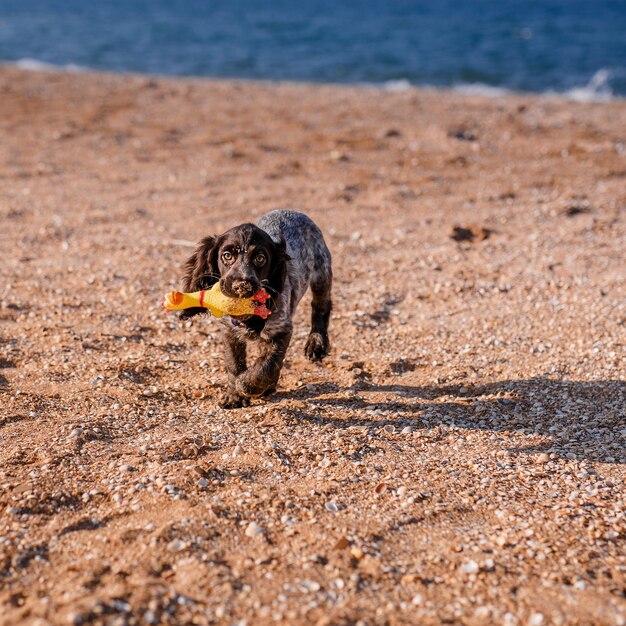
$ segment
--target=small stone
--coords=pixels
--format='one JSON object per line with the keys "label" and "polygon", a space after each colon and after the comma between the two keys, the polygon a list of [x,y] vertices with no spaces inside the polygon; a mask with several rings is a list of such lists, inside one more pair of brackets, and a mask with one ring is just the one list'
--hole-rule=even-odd
{"label": "small stone", "polygon": [[355,546],[353,546],[350,551],[351,555],[354,559],[359,560],[363,559],[364,555],[364,553],[359,547]]}
{"label": "small stone", "polygon": [[74,429],[73,429],[70,434],[73,437],[77,437],[81,435],[84,431],[84,429],[79,427],[78,427]]}
{"label": "small stone", "polygon": [[322,468],[326,468],[330,466],[331,462],[327,457],[325,457],[319,462],[319,466]]}
{"label": "small stone", "polygon": [[398,496],[403,497],[406,495],[407,491],[407,487],[406,486],[402,486],[398,488],[396,493],[397,493]]}
{"label": "small stone", "polygon": [[536,612],[530,615],[528,622],[528,626],[540,626],[543,624],[544,620],[544,616],[542,613]]}
{"label": "small stone", "polygon": [[157,624],[159,620],[155,613],[149,610],[144,613],[143,619],[146,624]]}
{"label": "small stone", "polygon": [[321,588],[320,584],[315,581],[307,580],[308,581],[303,581],[302,585],[301,585],[304,591],[309,592],[316,592],[320,590]]}
{"label": "small stone", "polygon": [[517,623],[517,619],[515,615],[509,612],[508,612],[503,615],[503,616],[502,620],[503,626],[515,626]]}
{"label": "small stone", "polygon": [[406,427],[402,429],[401,433],[405,435],[410,434],[414,431],[413,430],[412,426],[406,426]]}
{"label": "small stone", "polygon": [[345,161],[349,160],[349,157],[344,153],[338,150],[332,150],[330,153],[330,158],[335,161]]}
{"label": "small stone", "polygon": [[197,483],[197,485],[202,488],[203,488],[207,487],[209,483],[208,482],[205,478],[200,478]]}
{"label": "small stone", "polygon": [[476,574],[479,570],[479,564],[474,561],[469,561],[464,563],[459,567],[459,571],[464,574]]}
{"label": "small stone", "polygon": [[412,599],[412,604],[416,606],[421,605],[423,602],[423,596],[419,594],[416,594]]}
{"label": "small stone", "polygon": [[540,453],[536,458],[536,462],[540,464],[544,464],[548,462],[549,462],[550,458],[548,454],[544,453]]}
{"label": "small stone", "polygon": [[334,513],[339,511],[339,507],[337,503],[336,502],[331,500],[331,501],[326,502],[325,506],[326,510],[327,510]]}
{"label": "small stone", "polygon": [[142,393],[144,397],[150,397],[154,394],[153,393],[151,389],[144,389]]}
{"label": "small stone", "polygon": [[334,548],[336,550],[343,550],[349,547],[350,546],[350,542],[346,537],[342,537],[335,543]]}
{"label": "small stone", "polygon": [[182,540],[178,539],[174,539],[167,544],[167,547],[168,551],[173,552],[179,552],[185,549],[186,545]]}
{"label": "small stone", "polygon": [[248,525],[245,531],[245,535],[252,538],[255,538],[263,533],[263,528],[256,523],[257,522],[251,521]]}
{"label": "small stone", "polygon": [[239,456],[243,453],[244,449],[243,448],[240,444],[237,444],[233,450],[232,455],[233,458]]}

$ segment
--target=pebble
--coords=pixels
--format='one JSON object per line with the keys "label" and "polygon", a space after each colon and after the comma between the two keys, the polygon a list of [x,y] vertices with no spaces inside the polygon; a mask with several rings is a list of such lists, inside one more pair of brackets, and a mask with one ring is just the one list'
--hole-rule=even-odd
{"label": "pebble", "polygon": [[71,436],[76,437],[80,436],[84,431],[84,429],[79,427],[74,429],[73,429],[70,434]]}
{"label": "pebble", "polygon": [[167,547],[168,551],[173,552],[179,552],[185,549],[186,545],[182,540],[178,539],[174,539],[167,544]]}
{"label": "pebble", "polygon": [[262,534],[264,529],[255,522],[253,521],[248,524],[248,525],[245,531],[245,535],[249,537],[254,538]]}
{"label": "pebble", "polygon": [[321,588],[320,584],[315,581],[307,580],[302,582],[301,587],[303,591],[308,592],[316,592],[320,590]]}
{"label": "pebble", "polygon": [[144,613],[143,617],[143,621],[147,624],[156,624],[159,622],[159,618],[155,615],[155,613],[149,610]]}
{"label": "pebble", "polygon": [[464,574],[474,574],[479,571],[479,567],[478,563],[472,560],[464,563],[459,567],[459,571]]}
{"label": "pebble", "polygon": [[336,502],[331,500],[331,501],[326,502],[325,505],[326,510],[330,511],[331,512],[337,512],[339,511],[339,507],[337,503]]}
{"label": "pebble", "polygon": [[407,426],[402,429],[401,433],[405,435],[410,434],[414,431],[413,430],[412,426]]}
{"label": "pebble", "polygon": [[412,604],[416,606],[421,605],[423,602],[423,596],[419,594],[416,594],[412,599]]}
{"label": "pebble", "polygon": [[517,623],[517,619],[514,614],[508,612],[503,615],[502,622],[503,626],[515,626]]}
{"label": "pebble", "polygon": [[351,556],[357,560],[361,560],[364,556],[364,552],[358,547],[357,546],[353,546],[350,551]]}
{"label": "pebble", "polygon": [[536,462],[542,464],[549,462],[550,458],[548,454],[544,453],[540,453],[536,458]]}
{"label": "pebble", "polygon": [[542,613],[536,612],[531,614],[528,620],[528,626],[541,626],[544,622],[544,616]]}

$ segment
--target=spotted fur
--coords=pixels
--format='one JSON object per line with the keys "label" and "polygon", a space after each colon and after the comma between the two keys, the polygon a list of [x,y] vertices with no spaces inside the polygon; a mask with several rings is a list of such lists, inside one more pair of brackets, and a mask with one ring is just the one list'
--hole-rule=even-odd
{"label": "spotted fur", "polygon": [[[205,237],[187,262],[184,291],[193,291],[209,287],[219,280],[221,288],[227,295],[246,297],[262,286],[271,294],[272,313],[266,321],[253,317],[243,321],[226,317],[222,319],[224,330],[225,360],[229,383],[221,405],[225,408],[234,408],[248,405],[251,398],[268,395],[275,391],[293,330],[293,316],[298,304],[310,286],[312,295],[311,330],[305,346],[305,355],[312,360],[322,360],[329,352],[328,326],[331,309],[332,269],[331,256],[320,230],[310,218],[296,211],[278,210],[262,216],[255,225],[243,224],[230,230],[218,237]],[[249,341],[259,342],[260,357],[248,367],[246,357],[246,347]],[[267,263],[259,268],[254,262],[259,253],[270,257]],[[202,312],[201,308],[184,311],[181,317],[187,318]],[[233,253],[236,258],[235,263],[223,258],[224,251]]]}

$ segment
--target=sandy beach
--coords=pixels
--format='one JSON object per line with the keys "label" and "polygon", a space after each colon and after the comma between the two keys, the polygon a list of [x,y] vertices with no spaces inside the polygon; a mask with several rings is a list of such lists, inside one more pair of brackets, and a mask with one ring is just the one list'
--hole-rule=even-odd
{"label": "sandy beach", "polygon": [[[526,95],[494,99],[420,88],[392,93],[376,88],[35,72],[2,67],[0,82],[0,625],[108,624],[300,624],[358,626],[413,624],[626,625],[626,384],[624,380],[625,308],[626,101],[597,104]],[[276,396],[245,409],[223,411],[215,401],[225,380],[219,326],[209,317],[184,323],[158,308],[163,294],[181,285],[182,265],[198,240],[278,208],[301,209],[321,226],[333,255],[335,278],[330,357],[316,366],[302,354],[308,330],[308,299],[299,308],[294,337]]]}

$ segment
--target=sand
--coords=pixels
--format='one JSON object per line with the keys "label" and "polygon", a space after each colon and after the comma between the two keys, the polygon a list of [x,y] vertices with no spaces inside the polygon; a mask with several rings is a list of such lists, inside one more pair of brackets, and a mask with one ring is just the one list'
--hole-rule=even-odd
{"label": "sand", "polygon": [[[624,365],[625,312],[626,103],[586,104],[524,95],[492,99],[427,89],[390,93],[375,88],[273,84],[0,70],[0,624],[304,624],[357,626],[380,624],[626,624],[626,433]],[[308,328],[308,299],[301,304],[278,394],[245,410],[223,411],[215,402],[225,378],[218,325],[210,318],[184,323],[158,309],[163,293],[180,286],[181,266],[198,238],[255,218],[277,207],[306,211],[323,229],[335,261],[332,355],[319,366],[302,355]]]}

